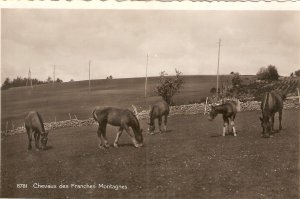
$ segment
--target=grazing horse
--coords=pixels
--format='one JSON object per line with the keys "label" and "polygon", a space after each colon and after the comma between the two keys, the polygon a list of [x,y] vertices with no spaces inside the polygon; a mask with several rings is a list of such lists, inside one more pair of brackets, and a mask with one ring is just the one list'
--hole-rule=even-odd
{"label": "grazing horse", "polygon": [[229,120],[231,120],[232,131],[233,131],[234,136],[236,136],[236,130],[234,125],[234,121],[237,111],[237,106],[235,102],[231,102],[231,101],[220,105],[214,106],[212,106],[212,109],[208,118],[211,122],[218,114],[222,114],[223,116],[224,125],[223,126],[223,134],[221,135],[225,136],[226,130],[229,125]]}
{"label": "grazing horse", "polygon": [[46,146],[48,139],[47,137],[49,132],[45,130],[42,118],[39,113],[35,111],[30,111],[25,118],[25,125],[26,131],[28,135],[29,144],[28,145],[28,150],[31,150],[32,148],[31,144],[32,138],[32,134],[33,134],[35,141],[35,147],[37,151],[40,149],[39,144],[40,136],[41,138],[41,142],[43,151],[46,147]]}
{"label": "grazing horse", "polygon": [[283,97],[278,93],[274,91],[272,91],[264,94],[263,99],[261,105],[262,113],[262,117],[260,117],[261,123],[262,129],[263,127],[262,137],[270,137],[270,132],[273,132],[274,126],[274,119],[275,113],[279,112],[279,132],[282,128],[281,122],[282,118],[283,101],[284,95]]}
{"label": "grazing horse", "polygon": [[[99,143],[99,148],[109,147],[109,145],[106,136],[106,129],[107,123],[113,126],[118,126],[120,127],[115,140],[114,143],[114,147],[118,147],[118,142],[121,135],[124,129],[131,138],[134,145],[136,148],[143,146],[143,142],[142,129],[140,129],[140,125],[138,120],[136,117],[130,110],[126,109],[122,109],[111,107],[107,107],[102,109],[98,107],[96,107],[92,114],[94,119],[99,123],[98,131],[97,131]],[[130,131],[129,127],[131,127],[134,133],[134,138],[130,133]]]}
{"label": "grazing horse", "polygon": [[159,129],[160,132],[162,132],[161,128],[162,120],[163,115],[164,117],[164,131],[168,130],[167,129],[167,118],[169,114],[169,105],[164,101],[160,101],[156,103],[151,107],[150,114],[149,112],[150,118],[149,129],[151,135],[155,134],[154,133],[155,127],[155,119],[158,119]]}

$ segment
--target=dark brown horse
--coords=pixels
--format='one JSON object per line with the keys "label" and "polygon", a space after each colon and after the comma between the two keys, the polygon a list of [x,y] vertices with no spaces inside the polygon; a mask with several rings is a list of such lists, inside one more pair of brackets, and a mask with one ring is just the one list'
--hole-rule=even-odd
{"label": "dark brown horse", "polygon": [[211,122],[218,114],[222,114],[223,116],[224,125],[223,126],[223,134],[221,135],[225,136],[226,130],[227,129],[229,125],[229,121],[231,120],[231,123],[230,123],[232,127],[233,135],[236,136],[236,130],[234,124],[234,120],[236,116],[237,110],[237,105],[235,102],[231,102],[231,101],[220,105],[214,106],[212,106],[212,109],[208,118]]}
{"label": "dark brown horse", "polygon": [[42,118],[39,113],[35,111],[30,111],[25,118],[25,126],[28,137],[29,144],[28,145],[28,150],[32,149],[31,143],[33,134],[35,141],[35,146],[36,150],[39,150],[40,149],[39,144],[40,136],[41,138],[41,142],[43,151],[46,147],[46,145],[48,140],[47,135],[48,137],[48,131],[45,131],[45,130]]}
{"label": "dark brown horse", "polygon": [[[140,129],[140,125],[139,122],[136,117],[130,110],[126,109],[121,109],[112,107],[102,108],[96,107],[92,114],[94,119],[99,123],[98,131],[97,131],[99,143],[99,148],[109,147],[109,145],[106,136],[106,128],[107,124],[109,124],[113,126],[118,126],[120,127],[115,140],[114,143],[114,147],[118,147],[118,141],[124,129],[128,134],[130,136],[135,147],[139,147],[143,146],[143,142],[142,129]],[[130,133],[130,126],[132,129],[134,134],[134,138]]]}
{"label": "dark brown horse", "polygon": [[283,98],[279,92],[272,91],[264,94],[261,105],[262,115],[260,118],[263,131],[262,134],[263,137],[270,137],[270,132],[273,132],[274,128],[274,119],[275,113],[279,112],[279,132],[282,128],[282,123],[281,125],[282,116],[283,102]]}
{"label": "dark brown horse", "polygon": [[155,126],[155,119],[158,119],[159,129],[160,132],[162,132],[161,126],[162,122],[162,118],[164,117],[164,131],[168,130],[167,129],[167,118],[169,114],[169,105],[164,101],[159,101],[152,106],[149,114],[150,118],[149,129],[150,134],[152,135],[154,134]]}

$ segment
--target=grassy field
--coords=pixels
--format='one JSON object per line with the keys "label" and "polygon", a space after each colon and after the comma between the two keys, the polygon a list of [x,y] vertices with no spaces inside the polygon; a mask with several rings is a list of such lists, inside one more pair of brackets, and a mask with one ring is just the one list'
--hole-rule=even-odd
{"label": "grassy field", "polygon": [[[179,115],[170,117],[169,122],[168,132],[151,136],[144,135],[146,145],[138,150],[133,147],[127,135],[123,134],[120,140],[120,147],[103,150],[97,149],[96,126],[62,129],[57,130],[50,134],[48,143],[49,149],[45,151],[27,151],[27,135],[23,134],[2,138],[2,170],[1,175],[2,193],[1,197],[72,198],[190,198],[247,198],[251,199],[256,198],[299,198],[299,110],[284,110],[283,117],[283,131],[268,139],[260,137],[261,129],[258,118],[261,112],[242,112],[237,115],[236,123],[238,134],[237,138],[230,135],[224,137],[220,136],[222,129],[222,120],[220,115],[213,122],[209,122],[203,115]],[[72,188],[57,189],[36,189],[32,187],[33,183],[58,185],[83,184],[102,184],[122,185],[127,186],[127,190],[117,190],[97,188],[76,189]],[[117,128],[108,127],[108,138],[111,144],[116,134]],[[27,189],[16,189],[16,183],[27,183]],[[144,119],[141,123],[142,128],[148,128]]]}
{"label": "grassy field", "polygon": [[[88,90],[88,81],[74,82],[53,85],[51,84],[34,86],[33,89],[24,87],[14,88],[7,90],[1,92],[1,129],[4,130],[8,121],[8,129],[12,128],[13,123],[15,127],[23,125],[23,120],[26,114],[32,110],[36,110],[40,112],[45,122],[57,121],[69,119],[69,112],[73,118],[75,114],[78,119],[85,119],[90,117],[91,113],[95,106],[116,106],[126,108],[130,108],[133,103],[139,110],[144,109],[148,109],[149,105],[161,98],[155,96],[154,89],[158,82],[158,77],[149,78],[148,91],[148,97],[144,99],[144,78],[121,79],[105,80],[95,80],[91,81],[91,91]],[[177,104],[187,104],[191,102],[199,101],[202,98],[210,95],[210,89],[216,86],[216,76],[184,76],[185,83],[181,93],[175,96],[174,101]],[[220,84],[230,82],[230,76],[220,76]]]}

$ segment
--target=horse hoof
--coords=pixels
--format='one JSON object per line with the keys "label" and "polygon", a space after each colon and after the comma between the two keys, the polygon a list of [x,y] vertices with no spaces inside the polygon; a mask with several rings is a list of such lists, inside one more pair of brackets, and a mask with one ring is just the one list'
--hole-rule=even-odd
{"label": "horse hoof", "polygon": [[115,143],[114,146],[116,148],[118,148],[118,144]]}
{"label": "horse hoof", "polygon": [[237,135],[238,134],[234,134],[235,138]]}
{"label": "horse hoof", "polygon": [[34,150],[38,151],[41,150],[37,148]]}

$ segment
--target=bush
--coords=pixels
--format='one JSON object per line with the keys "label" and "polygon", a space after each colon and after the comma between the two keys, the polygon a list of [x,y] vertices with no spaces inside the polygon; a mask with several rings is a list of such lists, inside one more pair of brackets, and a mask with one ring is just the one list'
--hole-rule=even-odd
{"label": "bush", "polygon": [[267,68],[263,67],[260,68],[256,75],[259,80],[265,80],[269,81],[278,80],[279,77],[278,72],[275,66],[271,65],[270,64]]}
{"label": "bush", "polygon": [[232,86],[235,87],[240,86],[242,82],[242,78],[241,80],[240,75],[239,73],[233,73],[232,82]]}
{"label": "bush", "polygon": [[298,78],[300,75],[300,69],[294,72],[296,73],[294,73]]}
{"label": "bush", "polygon": [[168,74],[164,72],[166,71],[162,71],[160,74],[159,85],[156,86],[155,92],[160,96],[170,105],[174,102],[172,102],[172,97],[177,93],[178,93],[180,88],[182,87],[184,82],[183,80],[182,73],[179,71],[175,69],[176,75],[175,77],[166,77],[167,75]]}

